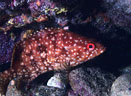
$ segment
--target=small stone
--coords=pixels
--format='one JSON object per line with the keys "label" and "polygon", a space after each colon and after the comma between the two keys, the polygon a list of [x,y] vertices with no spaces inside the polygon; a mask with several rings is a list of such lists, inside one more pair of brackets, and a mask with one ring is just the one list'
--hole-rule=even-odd
{"label": "small stone", "polygon": [[16,80],[11,80],[9,84],[7,89],[6,96],[22,96],[22,95],[21,91],[17,90],[16,85]]}
{"label": "small stone", "polygon": [[76,95],[75,96],[79,95],[80,96],[110,96],[110,90],[112,83],[115,79],[115,75],[114,77],[111,73],[108,73],[104,72],[98,68],[78,68],[78,69],[71,71],[70,75],[69,73],[69,78],[71,87],[74,92],[67,93],[70,94],[78,94]]}
{"label": "small stone", "polygon": [[[58,73],[56,74],[48,80],[47,85],[48,86],[56,87],[62,89],[63,89],[67,86],[66,85],[62,80],[62,76],[63,78],[64,76],[63,77],[61,73]],[[64,75],[65,74],[63,74],[63,75]]]}
{"label": "small stone", "polygon": [[124,74],[120,76],[116,79],[112,85],[111,90],[111,96],[131,96],[131,74],[129,73],[125,74]]}

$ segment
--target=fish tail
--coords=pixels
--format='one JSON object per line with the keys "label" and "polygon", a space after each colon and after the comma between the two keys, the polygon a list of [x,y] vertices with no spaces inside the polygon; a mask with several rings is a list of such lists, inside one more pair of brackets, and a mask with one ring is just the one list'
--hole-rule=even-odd
{"label": "fish tail", "polygon": [[0,73],[0,96],[4,96],[6,93],[8,85],[11,79],[12,81],[13,77],[13,74],[14,70],[10,69],[8,70],[7,70],[3,72]]}

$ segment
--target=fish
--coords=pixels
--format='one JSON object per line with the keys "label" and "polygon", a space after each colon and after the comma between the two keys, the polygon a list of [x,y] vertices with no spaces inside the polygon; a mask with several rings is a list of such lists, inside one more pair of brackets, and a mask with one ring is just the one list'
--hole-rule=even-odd
{"label": "fish", "polygon": [[46,28],[35,32],[26,38],[25,38],[17,43],[15,46],[13,53],[12,60],[10,68],[0,73],[0,92],[1,94],[5,94],[7,90],[7,87],[10,81],[16,78],[17,78],[22,82],[30,82],[36,78],[40,75],[47,72],[51,71],[62,70],[66,70],[69,68],[71,68],[89,60],[103,53],[106,49],[102,44],[91,38],[89,38],[82,36],[79,34],[66,30],[59,28]]}

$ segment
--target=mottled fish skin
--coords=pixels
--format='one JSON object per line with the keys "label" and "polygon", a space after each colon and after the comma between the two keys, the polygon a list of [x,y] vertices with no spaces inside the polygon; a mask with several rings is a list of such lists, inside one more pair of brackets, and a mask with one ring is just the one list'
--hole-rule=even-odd
{"label": "mottled fish skin", "polygon": [[[57,70],[65,70],[68,68],[75,66],[95,57],[99,55],[105,51],[105,47],[92,39],[87,38],[79,35],[75,33],[69,32],[62,29],[52,29],[46,28],[48,29],[41,30],[33,34],[27,38],[21,41],[16,45],[15,50],[13,55],[12,64],[9,70],[3,71],[5,72],[0,73],[0,92],[1,94],[5,94],[6,92],[8,83],[13,79],[17,77],[18,78],[22,81],[25,82],[29,82],[36,78],[39,75],[48,71]],[[88,44],[94,44],[94,48],[93,50],[89,50],[87,47]]]}

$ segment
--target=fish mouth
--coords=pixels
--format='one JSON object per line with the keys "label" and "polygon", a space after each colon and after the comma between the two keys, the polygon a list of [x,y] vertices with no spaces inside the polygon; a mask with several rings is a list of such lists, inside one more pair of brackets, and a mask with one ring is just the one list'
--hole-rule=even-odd
{"label": "fish mouth", "polygon": [[102,44],[98,42],[97,44],[96,42],[96,48],[98,48],[98,53],[99,55],[106,51],[106,47]]}
{"label": "fish mouth", "polygon": [[106,48],[104,47],[100,49],[100,54],[104,53],[106,50]]}
{"label": "fish mouth", "polygon": [[[106,47],[102,46],[100,46],[102,47],[97,50],[97,54],[94,56],[96,57],[102,54],[106,51]],[[95,54],[95,53],[94,52],[94,54]]]}

